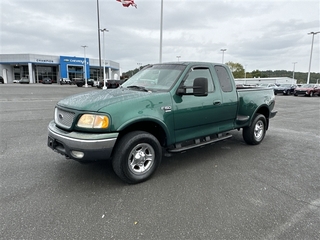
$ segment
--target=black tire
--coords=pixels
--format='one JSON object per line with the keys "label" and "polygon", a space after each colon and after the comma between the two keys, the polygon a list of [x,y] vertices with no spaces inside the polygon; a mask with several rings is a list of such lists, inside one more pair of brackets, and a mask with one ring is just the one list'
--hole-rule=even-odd
{"label": "black tire", "polygon": [[81,84],[77,84],[77,87],[82,87],[84,85]]}
{"label": "black tire", "polygon": [[139,183],[145,181],[151,177],[159,166],[161,162],[162,158],[162,149],[160,145],[158,140],[152,135],[146,132],[142,131],[135,131],[127,134],[123,136],[117,144],[112,161],[112,165],[115,173],[124,181],[131,184]]}
{"label": "black tire", "polygon": [[261,143],[265,136],[266,132],[266,126],[267,122],[265,116],[261,114],[256,114],[258,115],[255,115],[254,119],[251,125],[248,127],[243,128],[243,138],[246,143],[250,145],[257,145]]}
{"label": "black tire", "polygon": [[309,95],[309,97],[313,97],[314,93],[311,91]]}

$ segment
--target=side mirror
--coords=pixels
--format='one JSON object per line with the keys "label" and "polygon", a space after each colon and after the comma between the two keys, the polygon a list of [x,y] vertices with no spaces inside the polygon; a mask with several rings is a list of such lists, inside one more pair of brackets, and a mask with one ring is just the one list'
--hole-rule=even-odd
{"label": "side mirror", "polygon": [[206,78],[195,78],[193,84],[193,92],[194,96],[207,96],[208,94],[208,79]]}

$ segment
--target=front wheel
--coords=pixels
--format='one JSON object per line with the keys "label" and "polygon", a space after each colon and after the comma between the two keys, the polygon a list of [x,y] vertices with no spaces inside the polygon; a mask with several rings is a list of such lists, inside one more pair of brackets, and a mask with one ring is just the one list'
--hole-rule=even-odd
{"label": "front wheel", "polygon": [[152,135],[146,132],[140,131],[135,131],[129,133],[122,137],[116,147],[113,158],[112,163],[113,168],[116,174],[124,181],[131,184],[139,183],[145,181],[151,177],[161,163],[162,155],[162,149],[160,145],[158,140]]}
{"label": "front wheel", "polygon": [[259,115],[255,115],[255,117],[251,125],[251,126],[243,128],[243,138],[246,143],[250,145],[257,145],[261,143],[265,136],[266,132],[266,124],[267,122],[265,116],[261,114],[257,114]]}

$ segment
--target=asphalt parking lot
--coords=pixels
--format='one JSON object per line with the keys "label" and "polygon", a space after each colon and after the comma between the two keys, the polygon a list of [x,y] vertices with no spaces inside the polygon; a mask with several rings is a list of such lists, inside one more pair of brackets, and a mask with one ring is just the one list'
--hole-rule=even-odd
{"label": "asphalt parking lot", "polygon": [[5,84],[0,87],[0,239],[207,239],[319,239],[320,231],[320,97],[299,97],[276,95],[277,116],[271,120],[270,128],[262,144],[255,146],[247,146],[242,139],[241,132],[232,131],[233,138],[213,145],[164,158],[160,167],[151,180],[137,185],[127,185],[119,180],[108,163],[80,164],[55,153],[47,147],[47,126],[53,117],[53,108],[57,101],[68,95],[80,92],[97,90],[94,88],[79,88],[75,86],[69,86],[33,84],[27,85]]}

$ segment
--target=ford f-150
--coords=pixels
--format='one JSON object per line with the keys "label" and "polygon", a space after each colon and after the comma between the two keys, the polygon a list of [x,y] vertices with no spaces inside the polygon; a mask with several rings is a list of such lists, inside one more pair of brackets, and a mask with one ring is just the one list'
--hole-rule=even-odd
{"label": "ford f-150", "polygon": [[242,129],[243,138],[246,143],[252,145],[260,144],[264,138],[269,125],[269,120],[277,114],[274,110],[275,100],[273,89],[259,88],[237,89],[232,74],[226,65],[202,62],[178,62],[176,63],[165,63],[149,65],[130,78],[118,88],[112,89],[90,91],[68,97],[58,102],[55,108],[54,119],[49,123],[47,145],[52,149],[68,158],[83,162],[111,159],[114,171],[121,179],[128,183],[138,183],[149,179],[159,166],[163,155],[181,152],[193,148],[202,146],[230,138],[230,131],[236,129]]}

